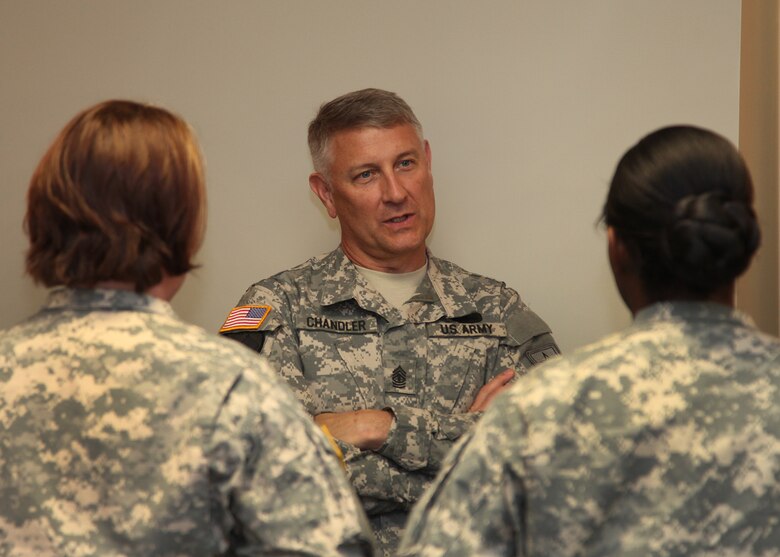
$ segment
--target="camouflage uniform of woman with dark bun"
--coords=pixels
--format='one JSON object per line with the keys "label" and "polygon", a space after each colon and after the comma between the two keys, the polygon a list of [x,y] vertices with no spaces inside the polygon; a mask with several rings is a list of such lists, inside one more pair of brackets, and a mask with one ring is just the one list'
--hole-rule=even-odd
{"label": "camouflage uniform of woman with dark bun", "polygon": [[735,279],[747,268],[760,240],[749,171],[737,151],[725,138],[703,129],[679,126],[655,131],[629,150],[618,164],[604,209],[610,261],[617,285],[635,320],[630,327],[540,368],[490,407],[468,441],[454,450],[429,495],[414,509],[400,555],[490,555],[557,556],[638,555],[780,555],[780,341],[760,332],[733,307]]}

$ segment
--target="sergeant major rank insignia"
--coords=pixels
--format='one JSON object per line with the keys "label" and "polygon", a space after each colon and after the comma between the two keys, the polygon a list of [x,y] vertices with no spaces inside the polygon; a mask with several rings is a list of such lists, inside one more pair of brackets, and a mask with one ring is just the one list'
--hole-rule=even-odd
{"label": "sergeant major rank insignia", "polygon": [[397,366],[392,372],[391,378],[393,387],[397,389],[405,389],[407,381],[407,373],[401,366]]}

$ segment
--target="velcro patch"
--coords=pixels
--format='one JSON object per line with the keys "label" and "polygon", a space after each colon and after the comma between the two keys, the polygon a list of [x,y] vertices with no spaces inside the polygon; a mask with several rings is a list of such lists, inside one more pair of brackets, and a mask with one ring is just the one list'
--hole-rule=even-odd
{"label": "velcro patch", "polygon": [[525,355],[534,365],[539,364],[551,358],[560,354],[560,353],[555,344],[551,345],[548,345],[527,351]]}
{"label": "velcro patch", "polygon": [[309,316],[307,317],[299,317],[296,321],[296,328],[300,330],[320,330],[345,334],[358,334],[375,333],[378,331],[377,320],[373,317],[362,317],[339,319],[322,316]]}
{"label": "velcro patch", "polygon": [[[394,368],[387,367],[384,369],[385,393],[395,395],[417,396],[418,392],[417,377],[415,370],[420,368],[414,360],[403,359],[404,361],[396,364]],[[388,364],[393,366],[393,363]]]}
{"label": "velcro patch", "polygon": [[224,333],[229,331],[244,330],[258,330],[272,310],[271,306],[265,305],[245,305],[236,307],[229,313],[219,332]]}
{"label": "velcro patch", "polygon": [[397,366],[393,371],[391,375],[392,383],[393,388],[398,389],[405,389],[407,381],[407,373],[401,366]]}
{"label": "velcro patch", "polygon": [[505,337],[507,333],[505,324],[500,322],[492,323],[485,322],[473,323],[464,323],[449,321],[441,321],[433,323],[427,325],[427,331],[428,337]]}

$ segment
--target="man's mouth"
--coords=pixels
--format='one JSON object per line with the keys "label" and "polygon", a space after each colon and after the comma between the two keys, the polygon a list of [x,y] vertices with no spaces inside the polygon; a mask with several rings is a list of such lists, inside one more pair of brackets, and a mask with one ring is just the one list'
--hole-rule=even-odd
{"label": "man's mouth", "polygon": [[406,221],[410,217],[409,213],[404,215],[398,216],[387,220],[386,222],[393,223],[400,223]]}

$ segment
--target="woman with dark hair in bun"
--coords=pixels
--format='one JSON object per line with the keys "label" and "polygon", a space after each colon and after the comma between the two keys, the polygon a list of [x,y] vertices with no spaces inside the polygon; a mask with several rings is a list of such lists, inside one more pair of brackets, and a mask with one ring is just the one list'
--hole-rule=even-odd
{"label": "woman with dark hair in bun", "polygon": [[617,285],[625,302],[633,314],[655,302],[681,300],[714,302],[733,307],[735,279],[746,270],[759,244],[760,232],[753,206],[753,190],[750,174],[742,158],[728,140],[704,129],[686,126],[663,128],[645,137],[625,154],[617,166],[604,209],[603,218],[607,226],[610,261]]}
{"label": "woman with dark hair in bun", "polygon": [[614,173],[603,214],[607,229],[609,259],[619,291],[635,318],[629,328],[542,366],[493,403],[467,441],[454,450],[432,489],[413,511],[400,555],[643,555],[780,555],[780,368],[780,341],[757,330],[749,319],[734,309],[734,280],[746,270],[760,242],[749,171],[735,147],[723,137],[698,127],[676,126],[652,132],[624,154]]}

